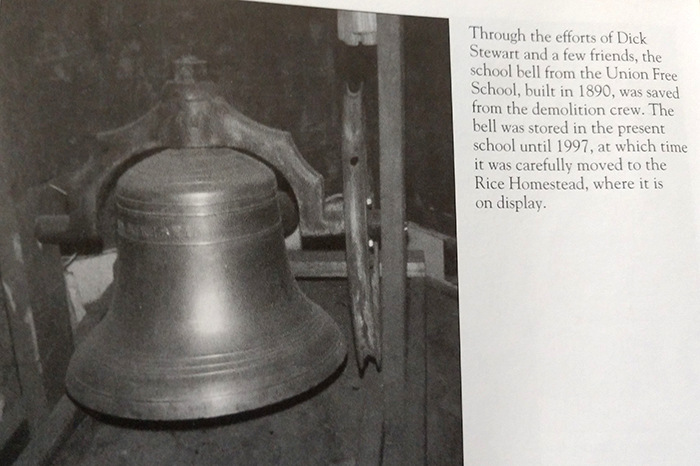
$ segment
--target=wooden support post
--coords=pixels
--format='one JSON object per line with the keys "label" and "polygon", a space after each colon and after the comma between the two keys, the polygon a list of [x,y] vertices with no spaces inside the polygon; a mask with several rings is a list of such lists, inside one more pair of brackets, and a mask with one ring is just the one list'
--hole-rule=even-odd
{"label": "wooden support post", "polygon": [[402,26],[400,17],[392,15],[377,15],[377,44],[378,78],[380,169],[381,247],[381,295],[383,343],[383,366],[384,452],[383,465],[408,465],[404,458],[406,422],[405,408],[406,396],[406,258],[405,219],[403,71]]}
{"label": "wooden support post", "polygon": [[406,406],[404,422],[405,428],[404,432],[403,465],[422,466],[427,465],[427,344],[426,317],[424,309],[426,278],[417,277],[410,279],[408,290],[407,334],[406,363]]}
{"label": "wooden support post", "polygon": [[35,433],[41,422],[48,415],[49,409],[42,377],[42,368],[34,318],[34,312],[31,306],[31,288],[27,273],[20,232],[20,228],[9,192],[9,180],[6,175],[9,171],[3,170],[5,166],[0,159],[0,278],[2,285],[0,292],[0,306],[4,303],[7,307],[8,320],[11,330],[20,383],[31,433]]}
{"label": "wooden support post", "polygon": [[45,466],[51,464],[54,455],[64,444],[78,425],[86,416],[65,394],[57,403],[50,415],[35,434],[32,440],[15,462],[13,466]]}
{"label": "wooden support post", "polygon": [[[6,447],[8,443],[27,420],[26,412],[24,403],[21,399],[8,409],[5,410],[2,415],[2,421],[0,424],[0,450]],[[0,462],[4,460],[0,456]]]}

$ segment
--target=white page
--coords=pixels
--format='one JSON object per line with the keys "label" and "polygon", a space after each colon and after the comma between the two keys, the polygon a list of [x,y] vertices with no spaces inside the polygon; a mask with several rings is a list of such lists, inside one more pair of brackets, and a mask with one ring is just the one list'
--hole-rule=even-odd
{"label": "white page", "polygon": [[[458,216],[465,456],[465,465],[697,465],[700,461],[700,316],[697,204],[699,110],[698,65],[700,20],[698,1],[548,1],[408,2],[321,0],[297,2],[306,5],[450,17]],[[506,68],[509,63],[513,74],[540,64],[540,78],[473,77],[471,67]],[[604,108],[601,115],[533,116],[537,101],[545,108],[566,108],[568,104]],[[517,44],[476,36],[470,26],[482,26],[484,33],[521,31],[526,37]],[[511,176],[530,182],[570,186],[570,190],[510,190]],[[473,94],[475,81],[508,90],[515,83],[516,98]],[[563,171],[516,171],[515,162],[543,162],[545,157]],[[474,58],[472,44],[483,50],[519,51],[517,59]],[[517,201],[539,201],[527,209],[498,208],[503,195]],[[531,135],[526,132],[532,124],[557,125],[561,134]],[[513,142],[514,151],[480,150],[488,139],[492,144]],[[525,134],[504,135],[501,124],[524,125]],[[500,106],[501,114],[475,113],[474,101],[488,107]],[[612,163],[593,172],[581,172],[578,163]],[[529,115],[508,115],[507,106],[514,99]],[[511,171],[489,170],[488,161],[511,162]],[[534,43],[530,34],[536,30],[551,35],[550,41]],[[613,109],[637,108],[640,115],[612,115]],[[525,85],[553,96],[525,97]],[[524,59],[524,51],[544,52],[540,61]],[[594,134],[592,125],[611,126],[611,134]],[[585,66],[602,76],[583,79],[580,73]],[[542,77],[546,67],[563,74],[557,79]],[[622,89],[640,90],[641,97],[622,97]],[[482,129],[491,130],[489,119],[495,119],[495,132],[475,131],[474,118]],[[538,151],[523,153],[521,144],[533,144]],[[597,189],[594,182],[604,182],[607,175],[609,189]],[[581,98],[582,91],[611,96]],[[664,91],[661,96],[648,96],[648,91]],[[562,96],[562,85],[573,93]],[[487,166],[477,170],[477,159]],[[477,190],[476,176],[483,177]],[[627,71],[631,79],[619,79]]]}
{"label": "white page", "polygon": [[[513,465],[583,465],[696,464],[700,459],[700,392],[698,384],[698,261],[693,207],[693,177],[698,175],[693,158],[697,144],[695,61],[684,54],[697,50],[695,31],[700,25],[683,21],[697,16],[695,5],[665,2],[663,11],[651,8],[595,15],[561,13],[542,20],[524,21],[455,19],[451,22],[453,43],[489,45],[469,34],[468,26],[483,22],[493,29],[551,32],[551,43],[524,42],[514,49],[549,52],[548,60],[538,61],[542,75],[548,66],[567,77],[560,79],[516,79],[522,98],[514,100],[534,111],[537,101],[545,108],[566,108],[568,103],[602,107],[604,116],[503,116],[497,120],[535,124],[555,124],[567,134],[515,137],[516,142],[565,141],[588,142],[588,154],[556,152],[475,153],[471,144],[486,137],[473,133],[472,90],[458,84],[454,88],[455,109],[457,170],[468,189],[459,191],[462,248],[463,341],[465,464]],[[504,181],[508,188],[512,177],[525,180],[579,180],[589,191],[528,191],[504,189],[494,194],[474,189],[476,175]],[[544,205],[540,212],[474,209],[476,200],[501,197],[541,199]],[[548,155],[573,165],[572,173],[517,172],[515,162],[544,160]],[[473,83],[468,67],[487,62],[468,56],[468,47],[453,47],[455,75]],[[514,172],[475,171],[460,153],[488,160],[510,159]],[[567,30],[597,38],[596,44],[557,43],[556,36]],[[615,162],[611,171],[575,172],[580,162]],[[579,86],[590,84],[610,98],[580,99]],[[594,182],[607,179],[635,183],[621,189],[596,189]],[[581,61],[552,60],[554,51],[586,54]],[[620,54],[620,59],[634,55],[638,62],[599,61],[616,56],[591,55],[592,50]],[[666,143],[689,146],[688,153],[664,153]],[[612,128],[612,134],[592,134],[596,120]],[[525,97],[525,83],[537,90],[554,97]],[[644,113],[638,117],[610,115],[626,107]],[[672,90],[669,98],[648,97],[648,90]],[[583,79],[580,73],[587,66],[604,77]],[[621,97],[622,89],[640,89],[643,97]],[[661,73],[672,68],[679,81],[663,81]],[[644,53],[651,49],[654,59],[660,63],[644,63]],[[561,85],[574,91],[574,97],[561,97]],[[511,60],[532,71],[533,61]],[[610,144],[612,151],[600,153],[598,144]],[[616,79],[627,70],[633,79]],[[574,126],[587,130],[586,134],[574,134]]]}

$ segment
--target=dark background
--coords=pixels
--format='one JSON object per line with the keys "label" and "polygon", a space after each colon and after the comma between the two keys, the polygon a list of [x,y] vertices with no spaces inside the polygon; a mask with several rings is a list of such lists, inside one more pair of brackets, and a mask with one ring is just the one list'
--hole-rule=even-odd
{"label": "dark background", "polygon": [[[340,160],[340,104],[349,54],[354,56],[350,69],[362,69],[366,73],[365,100],[371,165],[377,169],[376,47],[348,48],[337,39],[335,10],[217,0],[68,0],[53,2],[42,0],[3,0],[0,9],[0,145],[12,199],[21,204],[29,191],[55,177],[78,169],[95,150],[94,133],[119,127],[141,116],[158,101],[163,84],[172,77],[172,61],[189,54],[208,61],[209,75],[232,105],[261,123],[291,132],[299,149],[309,163],[325,177],[327,195],[343,190]],[[447,19],[406,18],[404,22],[407,217],[411,221],[454,237],[455,213],[448,26]]]}

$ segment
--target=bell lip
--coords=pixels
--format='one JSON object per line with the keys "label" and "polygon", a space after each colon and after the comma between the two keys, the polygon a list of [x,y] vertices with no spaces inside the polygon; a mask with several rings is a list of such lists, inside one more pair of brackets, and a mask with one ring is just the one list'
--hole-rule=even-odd
{"label": "bell lip", "polygon": [[[315,365],[314,369],[271,385],[257,389],[253,399],[246,401],[232,401],[242,396],[239,392],[215,398],[201,399],[195,403],[191,397],[178,400],[135,400],[123,397],[112,396],[95,390],[78,380],[67,376],[66,389],[68,397],[80,406],[98,414],[116,418],[143,421],[178,421],[232,417],[267,408],[274,409],[275,406],[300,398],[319,387],[325,387],[326,382],[335,379],[344,369],[347,363],[347,351],[344,341],[339,340],[335,348],[329,352],[321,363]],[[80,390],[77,386],[82,386],[85,390]],[[308,373],[313,373],[313,377],[309,377]]]}
{"label": "bell lip", "polygon": [[325,391],[339,379],[347,368],[349,354],[345,354],[338,367],[319,382],[305,390],[282,398],[278,401],[266,403],[258,407],[232,413],[228,412],[211,416],[201,416],[167,417],[157,416],[147,417],[127,416],[122,413],[116,414],[95,410],[76,399],[66,390],[66,395],[73,403],[87,414],[101,422],[128,427],[168,429],[172,428],[177,429],[182,427],[189,428],[198,428],[225,425],[248,421],[290,409],[319,395]]}
{"label": "bell lip", "polygon": [[[306,370],[299,371],[291,375],[283,372],[269,383],[249,391],[239,389],[216,396],[202,397],[201,391],[183,395],[179,398],[169,398],[150,396],[148,400],[136,397],[120,396],[117,391],[101,390],[81,380],[78,365],[82,363],[86,352],[89,348],[84,344],[78,347],[74,356],[70,361],[66,377],[66,393],[77,404],[88,409],[111,417],[145,421],[177,421],[216,418],[241,414],[274,405],[301,396],[321,385],[347,363],[347,346],[342,332],[332,317],[325,315],[323,319],[325,328],[317,336],[317,340],[333,343],[327,345],[322,357],[314,360]],[[232,371],[224,381],[234,386],[236,371]],[[314,303],[309,301],[313,308],[322,309]],[[209,382],[201,382],[199,388],[206,386]],[[167,386],[163,391],[168,392]]]}

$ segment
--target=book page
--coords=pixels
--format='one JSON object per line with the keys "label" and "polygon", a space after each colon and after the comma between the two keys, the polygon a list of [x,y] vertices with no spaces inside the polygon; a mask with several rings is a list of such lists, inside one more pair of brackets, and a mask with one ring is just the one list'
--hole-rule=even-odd
{"label": "book page", "polygon": [[697,226],[695,222],[697,130],[697,68],[687,54],[698,47],[693,29],[681,16],[698,18],[695,9],[665,4],[679,16],[671,22],[655,21],[653,12],[604,15],[595,20],[562,14],[547,20],[455,18],[452,22],[456,147],[459,199],[463,305],[462,336],[465,465],[696,464],[700,455],[700,413],[697,357],[699,353]]}
{"label": "book page", "polygon": [[698,251],[699,107],[698,70],[700,4],[690,1],[569,1],[379,2],[322,0],[299,2],[315,6],[450,17],[458,222],[464,451],[465,465],[696,465],[700,458],[700,259]]}

